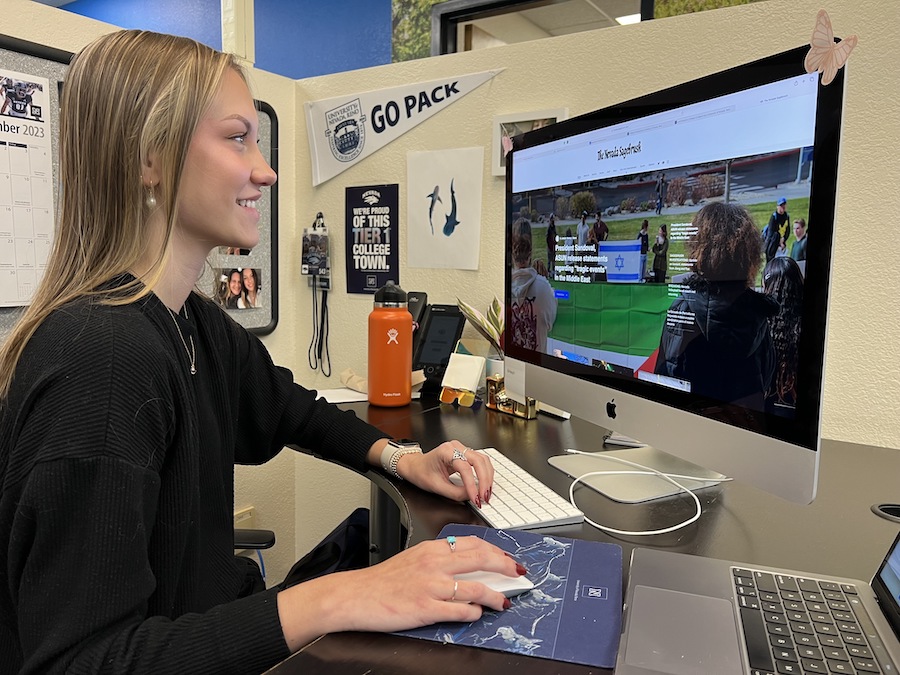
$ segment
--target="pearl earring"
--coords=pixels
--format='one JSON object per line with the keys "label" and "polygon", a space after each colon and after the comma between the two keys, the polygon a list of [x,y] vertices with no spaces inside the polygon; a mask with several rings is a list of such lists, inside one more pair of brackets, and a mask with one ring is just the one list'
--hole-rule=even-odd
{"label": "pearl earring", "polygon": [[148,208],[152,209],[156,207],[157,203],[152,184],[148,188],[148,193],[146,199],[146,204]]}

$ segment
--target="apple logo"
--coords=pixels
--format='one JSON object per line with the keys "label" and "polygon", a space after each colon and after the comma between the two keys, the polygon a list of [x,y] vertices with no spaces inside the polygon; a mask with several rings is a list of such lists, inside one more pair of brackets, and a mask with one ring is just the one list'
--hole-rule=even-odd
{"label": "apple logo", "polygon": [[608,416],[612,419],[616,419],[616,405],[613,399],[606,404],[606,412]]}

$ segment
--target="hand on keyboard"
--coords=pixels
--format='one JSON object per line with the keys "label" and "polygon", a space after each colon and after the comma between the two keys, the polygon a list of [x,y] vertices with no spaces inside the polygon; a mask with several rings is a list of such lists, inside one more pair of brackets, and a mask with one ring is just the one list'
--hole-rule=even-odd
{"label": "hand on keyboard", "polygon": [[[470,500],[469,505],[492,527],[500,529],[529,529],[568,524],[576,524],[584,521],[584,514],[570,503],[494,448],[479,450],[490,458],[494,467],[494,482],[489,503],[482,503],[479,509]],[[459,486],[462,481],[457,472],[449,478]]]}

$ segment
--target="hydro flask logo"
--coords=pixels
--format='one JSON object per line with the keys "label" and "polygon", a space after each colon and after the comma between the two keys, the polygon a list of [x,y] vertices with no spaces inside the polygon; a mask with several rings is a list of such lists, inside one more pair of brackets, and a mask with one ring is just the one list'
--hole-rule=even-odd
{"label": "hydro flask logo", "polygon": [[387,345],[392,343],[400,345],[397,339],[399,334],[399,330],[392,328],[387,331],[388,339]]}

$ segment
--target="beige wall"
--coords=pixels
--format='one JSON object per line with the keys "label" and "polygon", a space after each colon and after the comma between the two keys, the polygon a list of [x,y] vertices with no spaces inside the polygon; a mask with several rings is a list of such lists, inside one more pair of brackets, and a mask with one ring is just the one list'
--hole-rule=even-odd
{"label": "beige wall", "polygon": [[[319,210],[338,233],[342,227],[345,186],[397,181],[401,186],[401,284],[406,290],[425,290],[432,302],[453,303],[458,295],[481,308],[502,291],[503,180],[490,174],[491,119],[494,115],[566,106],[571,116],[809,42],[817,9],[826,7],[839,34],[857,33],[861,41],[850,59],[839,194],[825,392],[823,432],[826,437],[900,448],[900,429],[892,409],[900,397],[897,287],[891,213],[900,176],[896,145],[900,134],[900,109],[892,103],[900,45],[893,28],[900,18],[899,4],[880,0],[770,0],[760,3],[468,53],[397,64],[294,82],[259,71],[255,76],[257,96],[273,104],[280,121],[280,322],[275,332],[264,340],[277,361],[293,369],[297,380],[308,387],[338,387],[337,374],[348,367],[365,374],[364,323],[371,306],[371,297],[345,294],[342,236],[332,237],[336,274],[330,299],[332,378],[311,372],[305,360],[311,335],[309,291],[299,279],[299,234]],[[318,188],[312,188],[303,106],[306,101],[492,69],[505,68],[503,73],[367,159]],[[485,150],[482,238],[479,271],[431,271],[405,268],[406,156],[409,151],[484,146]],[[259,510],[259,525],[277,528],[280,542],[273,556],[273,577],[284,573],[286,562],[307,549],[358,504],[367,503],[368,488],[365,480],[315,460],[284,453],[272,466],[238,470],[238,505],[253,503]],[[18,19],[0,31],[73,52],[104,29],[101,24],[24,0],[4,0]],[[296,551],[292,533],[296,522]]]}

